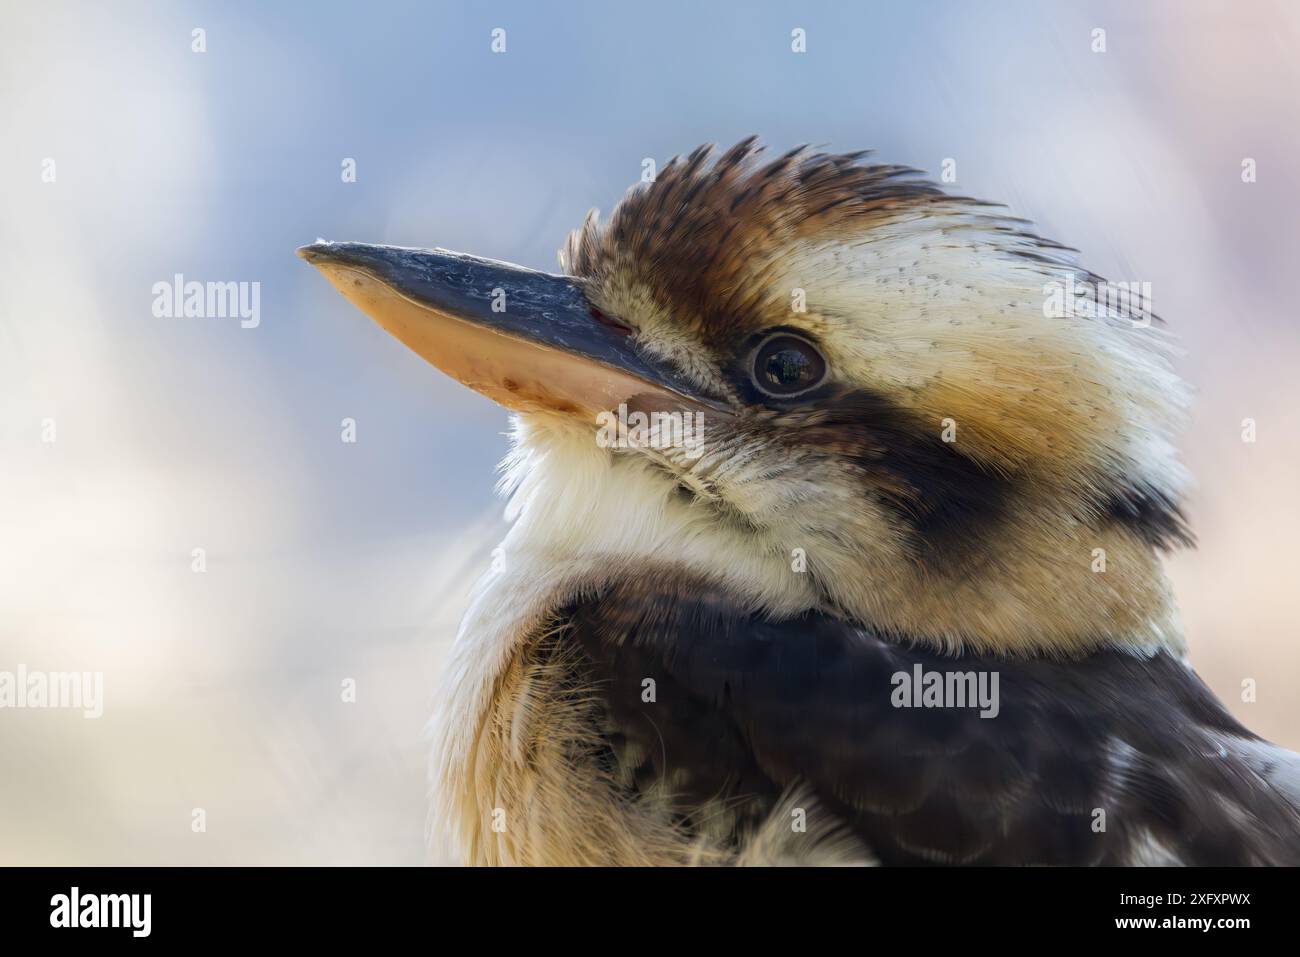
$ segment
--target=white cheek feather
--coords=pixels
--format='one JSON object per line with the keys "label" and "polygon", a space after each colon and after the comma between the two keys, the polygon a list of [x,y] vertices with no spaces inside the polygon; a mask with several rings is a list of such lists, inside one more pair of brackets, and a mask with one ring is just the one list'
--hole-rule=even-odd
{"label": "white cheek feather", "polygon": [[[502,558],[508,574],[513,561],[529,567],[530,575],[570,581],[579,573],[603,581],[657,566],[672,566],[724,584],[757,607],[779,614],[793,614],[814,604],[813,590],[803,577],[791,574],[786,557],[774,548],[765,548],[752,529],[736,529],[721,521],[717,512],[681,493],[678,479],[639,454],[616,454],[597,445],[592,428],[557,417],[534,416],[516,423],[516,448],[507,461],[501,488],[511,496],[506,517],[515,522],[502,545]],[[744,460],[731,458],[726,465],[743,472]]]}

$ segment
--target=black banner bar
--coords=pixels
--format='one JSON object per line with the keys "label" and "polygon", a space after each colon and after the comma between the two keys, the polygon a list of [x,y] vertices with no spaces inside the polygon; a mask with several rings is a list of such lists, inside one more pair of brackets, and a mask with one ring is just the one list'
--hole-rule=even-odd
{"label": "black banner bar", "polygon": [[923,932],[925,941],[979,931],[1001,940],[1123,938],[1180,940],[1195,934],[1228,944],[1243,934],[1284,931],[1293,919],[1294,873],[1281,870],[1074,869],[624,870],[317,869],[191,868],[164,869],[22,868],[0,871],[0,916],[6,941],[54,942],[75,935],[79,946],[142,941],[228,943],[281,940],[299,945],[375,941],[375,934],[412,934],[431,944],[452,942],[465,932],[495,936],[579,919],[584,938],[603,920],[614,933],[646,934],[652,926],[704,920],[713,928],[701,934],[759,932],[774,919],[809,933],[809,943],[823,938],[828,924],[857,928],[857,932]]}

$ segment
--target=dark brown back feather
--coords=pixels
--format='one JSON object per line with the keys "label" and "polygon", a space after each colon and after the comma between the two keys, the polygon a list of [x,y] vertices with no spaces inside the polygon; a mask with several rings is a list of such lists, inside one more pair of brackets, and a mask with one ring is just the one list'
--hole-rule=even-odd
{"label": "dark brown back feather", "polygon": [[[739,610],[737,604],[707,583],[651,575],[568,609],[565,638],[585,651],[587,675],[603,701],[610,761],[621,768],[631,794],[656,782],[672,782],[682,822],[688,824],[722,802],[733,810],[736,841],[757,826],[785,788],[802,781],[814,789],[822,812],[836,814],[886,863],[1124,864],[1155,845],[1191,865],[1300,864],[1300,810],[1234,754],[1220,747],[1224,739],[1252,740],[1187,666],[1163,652],[1147,659],[1109,650],[1076,661],[943,655],[891,641],[869,629],[817,613],[779,622]],[[997,671],[1001,708],[996,718],[980,718],[977,709],[902,709],[891,706],[891,676],[919,664],[927,671]],[[656,682],[656,701],[643,702],[644,679]],[[1105,831],[1094,831],[1097,811],[1105,812]]]}

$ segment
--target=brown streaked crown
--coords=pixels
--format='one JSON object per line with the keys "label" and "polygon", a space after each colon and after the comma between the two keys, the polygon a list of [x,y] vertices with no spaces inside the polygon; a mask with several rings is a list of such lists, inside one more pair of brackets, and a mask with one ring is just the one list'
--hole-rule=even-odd
{"label": "brown streaked crown", "polygon": [[1040,262],[1065,263],[1056,253],[1068,248],[1023,230],[1023,221],[991,213],[996,204],[948,194],[911,166],[864,163],[871,150],[832,154],[801,145],[764,164],[759,160],[765,148],[752,135],[719,155],[710,143],[696,148],[685,158],[673,157],[653,182],[634,185],[604,224],[593,210],[560,251],[561,265],[568,274],[587,280],[597,294],[616,301],[634,286],[682,323],[690,323],[711,340],[735,335],[762,313],[769,290],[759,279],[802,241],[862,237],[890,222],[947,211],[974,215],[967,225],[998,229],[1009,251]]}

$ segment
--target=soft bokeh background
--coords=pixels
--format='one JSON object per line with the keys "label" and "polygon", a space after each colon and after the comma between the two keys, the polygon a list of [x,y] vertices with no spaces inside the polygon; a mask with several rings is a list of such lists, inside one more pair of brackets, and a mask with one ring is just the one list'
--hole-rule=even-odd
{"label": "soft bokeh background", "polygon": [[[1202,546],[1171,561],[1198,670],[1250,726],[1282,743],[1300,747],[1300,643],[1297,634],[1300,396],[1294,279],[1300,251],[1295,170],[1300,162],[1300,5],[1283,2],[793,4],[650,3],[7,4],[0,56],[0,667],[105,672],[105,714],[0,710],[0,863],[418,863],[424,860],[426,722],[435,676],[468,589],[501,527],[492,469],[504,452],[505,413],[443,378],[357,313],[292,251],[315,237],[454,247],[550,269],[563,234],[594,204],[607,211],[650,158],[758,132],[776,149],[807,141],[848,149],[875,146],[882,157],[932,170],[954,157],[959,192],[1005,201],[1113,279],[1151,281],[1155,307],[1184,339],[1184,372],[1200,391],[1185,454],[1199,481],[1190,509]],[[261,327],[241,330],[237,319],[154,319],[151,286],[180,272],[190,279],[261,282]],[[807,29],[808,53],[790,53],[791,28]],[[507,29],[507,53],[490,53],[489,31]],[[357,419],[358,443],[340,442],[342,418]],[[340,181],[342,158],[357,159],[358,183]],[[1257,159],[1258,183],[1241,182],[1242,158]],[[207,548],[208,572],[191,572],[192,548]],[[1242,418],[1258,420],[1258,442],[1241,442]],[[193,807],[207,809],[208,832],[191,833]],[[339,701],[342,679],[358,681],[356,704]],[[1242,679],[1258,681],[1258,702],[1240,702]],[[207,53],[191,53],[192,28],[206,29]],[[1107,30],[1107,53],[1091,52],[1094,27]],[[57,182],[40,182],[43,159],[56,160]],[[40,441],[45,418],[57,421],[57,442]]]}

